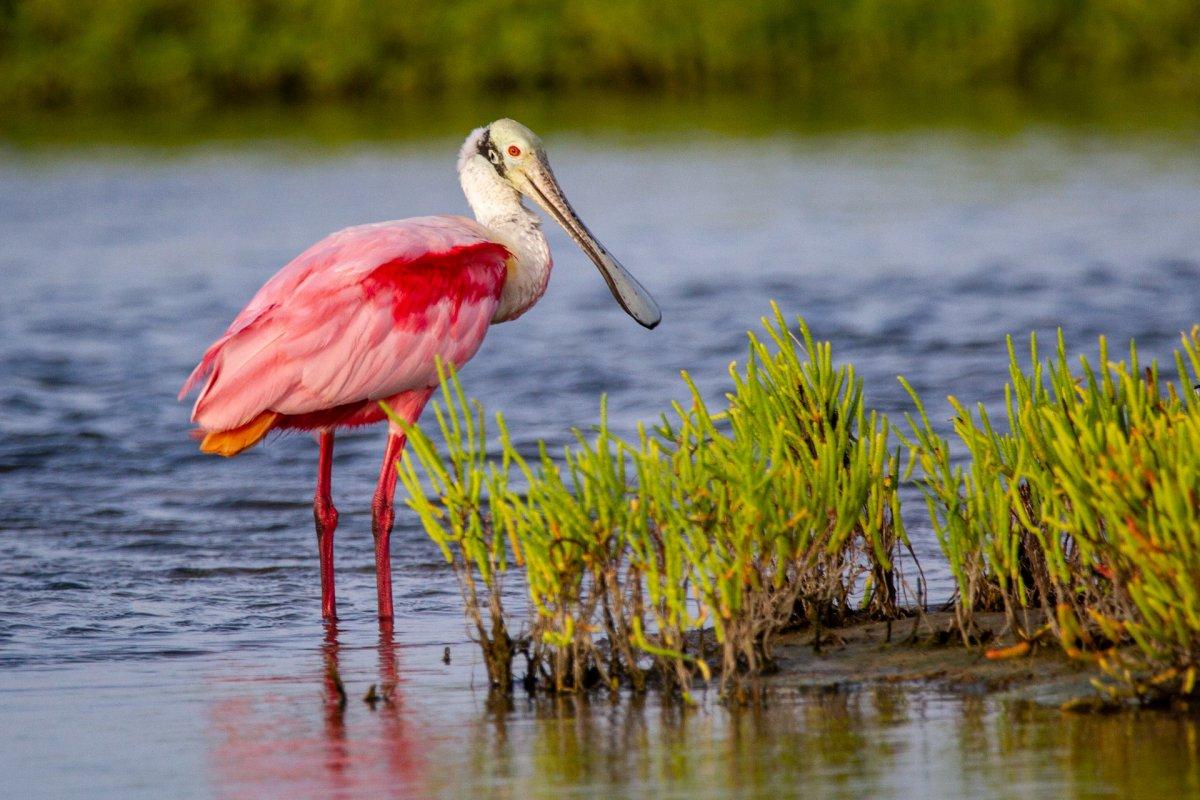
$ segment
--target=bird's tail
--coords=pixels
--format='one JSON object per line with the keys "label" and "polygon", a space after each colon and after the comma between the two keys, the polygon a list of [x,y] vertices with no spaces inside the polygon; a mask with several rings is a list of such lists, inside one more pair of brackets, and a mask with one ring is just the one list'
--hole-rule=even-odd
{"label": "bird's tail", "polygon": [[271,411],[264,411],[249,422],[236,428],[220,431],[204,432],[200,445],[200,451],[228,457],[236,455],[260,442],[274,426],[280,415]]}

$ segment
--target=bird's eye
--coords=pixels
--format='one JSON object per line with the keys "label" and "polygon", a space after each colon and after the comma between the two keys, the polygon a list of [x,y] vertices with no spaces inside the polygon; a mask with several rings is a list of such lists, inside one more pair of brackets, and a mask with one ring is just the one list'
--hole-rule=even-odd
{"label": "bird's eye", "polygon": [[512,157],[519,157],[522,151],[516,144],[510,145],[507,149],[508,154]]}

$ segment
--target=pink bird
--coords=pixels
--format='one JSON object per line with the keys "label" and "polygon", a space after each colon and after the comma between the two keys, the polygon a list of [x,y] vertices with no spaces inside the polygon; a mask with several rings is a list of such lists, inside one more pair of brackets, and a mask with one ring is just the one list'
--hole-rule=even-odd
{"label": "pink bird", "polygon": [[[262,440],[270,431],[295,429],[316,431],[319,453],[314,509],[320,566],[323,616],[336,618],[332,545],[338,517],[331,498],[331,466],[335,429],[384,421],[379,401],[386,401],[403,420],[415,423],[437,383],[436,358],[461,367],[476,353],[490,325],[517,318],[537,302],[547,287],[553,261],[538,217],[523,205],[522,196],[532,199],[563,228],[597,266],[620,306],[644,327],[653,328],[662,316],[647,291],[606,251],[577,216],[558,186],[538,136],[514,120],[502,119],[470,133],[457,159],[461,184],[476,220],[455,216],[431,216],[351,227],[326,237],[290,262],[265,284],[206,353],[184,385],[179,399],[204,380],[192,413],[202,451],[232,457]],[[397,460],[406,441],[402,430],[391,424],[372,508],[379,618],[389,621],[393,616],[390,549]]]}

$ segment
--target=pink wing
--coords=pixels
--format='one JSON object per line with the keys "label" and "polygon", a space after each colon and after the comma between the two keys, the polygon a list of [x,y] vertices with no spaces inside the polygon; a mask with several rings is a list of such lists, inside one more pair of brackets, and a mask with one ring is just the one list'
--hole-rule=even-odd
{"label": "pink wing", "polygon": [[352,227],[335,233],[309,248],[268,281],[206,353],[182,389],[181,398],[208,373],[209,377],[194,406],[192,418],[203,430],[220,431],[242,426],[266,410],[286,415],[305,415],[350,404],[376,400],[436,384],[436,356],[460,366],[475,354],[490,324],[506,274],[509,250],[491,240],[485,228],[463,217],[438,216]]}

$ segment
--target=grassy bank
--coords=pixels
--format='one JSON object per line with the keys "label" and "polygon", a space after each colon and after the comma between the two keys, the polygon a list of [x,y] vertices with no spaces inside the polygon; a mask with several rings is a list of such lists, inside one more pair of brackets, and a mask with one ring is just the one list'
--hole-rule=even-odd
{"label": "grassy bank", "polygon": [[852,91],[899,85],[936,87],[1001,86],[1029,89],[1131,84],[1187,95],[1200,94],[1200,6],[1188,0],[973,0],[967,3],[944,0],[763,0],[682,5],[648,0],[508,0],[499,3],[474,0],[426,4],[348,0],[339,3],[223,0],[196,4],[180,0],[9,0],[0,4],[0,101],[11,107],[208,107],[230,103],[422,98],[450,93],[497,91],[511,93],[568,89],[652,90],[680,94],[722,90],[783,94],[808,93],[819,87],[843,86]]}
{"label": "grassy bank", "polygon": [[[1141,365],[1132,344],[1125,360],[1112,361],[1102,340],[1099,365],[1072,365],[1061,338],[1055,356],[1043,363],[1034,340],[1027,371],[1012,348],[1006,431],[998,430],[983,407],[970,411],[952,397],[955,442],[931,426],[920,397],[903,433],[868,408],[852,366],[836,366],[829,343],[817,343],[801,320],[796,338],[777,309],[762,339],[752,334],[746,360],[730,369],[734,389],[715,410],[702,399],[684,374],[692,399],[628,442],[611,435],[605,422],[555,459],[543,447],[533,460],[515,450],[498,415],[499,450],[489,454],[486,417],[449,374],[435,413],[443,445],[415,427],[400,472],[414,509],[456,573],[495,687],[512,686],[514,658],[523,653],[527,687],[560,692],[655,685],[687,695],[694,680],[718,671],[723,691],[738,696],[776,665],[772,644],[786,631],[805,628],[819,646],[826,630],[850,623],[915,616],[911,639],[924,624],[920,581],[898,569],[908,544],[897,486],[912,477],[925,492],[928,518],[956,582],[954,638],[994,659],[1021,658],[1047,643],[1096,671],[1098,686],[1113,699],[1163,700],[1195,692],[1200,656],[1200,392],[1200,329],[1183,339],[1171,382],[1161,378],[1157,364]],[[504,582],[514,577],[529,592],[529,616],[513,616],[505,606]],[[978,624],[1000,613],[1004,629]]]}

